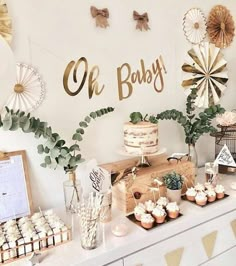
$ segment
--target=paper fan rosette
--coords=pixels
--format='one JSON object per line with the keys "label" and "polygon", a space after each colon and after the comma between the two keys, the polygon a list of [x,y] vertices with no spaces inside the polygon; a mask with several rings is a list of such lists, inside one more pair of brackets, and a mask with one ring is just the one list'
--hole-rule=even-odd
{"label": "paper fan rosette", "polygon": [[186,13],[183,19],[183,30],[186,37],[189,42],[193,44],[197,44],[201,43],[204,39],[206,35],[206,19],[202,11],[198,8],[192,8]]}
{"label": "paper fan rosette", "polygon": [[12,25],[11,18],[9,16],[7,6],[5,2],[6,1],[0,0],[0,34],[10,45],[10,43],[12,39]]}
{"label": "paper fan rosette", "polygon": [[208,18],[207,25],[207,33],[208,31],[210,41],[220,48],[224,48],[229,46],[233,40],[234,36],[235,27],[234,26],[234,21],[232,16],[227,8],[221,5],[216,5],[211,11]]}
{"label": "paper fan rosette", "polygon": [[18,110],[29,112],[36,109],[42,102],[45,96],[45,87],[44,83],[39,74],[32,66],[22,63],[17,63],[17,80],[12,93],[5,104],[9,109]]}
{"label": "paper fan rosette", "polygon": [[228,80],[227,70],[226,67],[227,63],[219,49],[213,44],[205,42],[200,45],[194,45],[192,49],[188,51],[188,56],[185,63],[181,66],[184,74],[182,85],[185,89],[186,94],[190,94],[190,88],[194,87],[197,88],[197,94],[198,96],[195,102],[196,106],[205,108],[218,103],[222,95],[226,88],[226,84]]}

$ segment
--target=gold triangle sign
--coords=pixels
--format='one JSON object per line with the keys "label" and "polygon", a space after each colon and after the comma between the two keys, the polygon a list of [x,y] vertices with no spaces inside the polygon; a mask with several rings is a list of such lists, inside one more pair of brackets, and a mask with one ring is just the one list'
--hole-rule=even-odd
{"label": "gold triangle sign", "polygon": [[206,253],[208,257],[209,258],[213,257],[212,256],[216,241],[216,239],[218,231],[213,231],[212,233],[208,234],[202,238],[202,242]]}
{"label": "gold triangle sign", "polygon": [[234,233],[235,239],[236,237],[236,219],[232,221],[231,222],[231,226]]}
{"label": "gold triangle sign", "polygon": [[182,256],[184,249],[183,247],[182,247],[165,254],[165,258],[167,265],[168,266],[179,266],[181,261]]}

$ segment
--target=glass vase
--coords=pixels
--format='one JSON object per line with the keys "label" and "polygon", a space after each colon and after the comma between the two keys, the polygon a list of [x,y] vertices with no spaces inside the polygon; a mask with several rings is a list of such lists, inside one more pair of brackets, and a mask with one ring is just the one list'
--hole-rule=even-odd
{"label": "glass vase", "polygon": [[66,212],[72,213],[76,213],[78,210],[78,205],[80,200],[81,190],[81,186],[80,182],[76,179],[76,175],[75,172],[70,172],[68,173],[69,179],[63,182],[64,196]]}
{"label": "glass vase", "polygon": [[188,144],[188,160],[192,162],[194,164],[195,172],[195,176],[197,176],[198,168],[198,158],[195,146],[195,144]]}

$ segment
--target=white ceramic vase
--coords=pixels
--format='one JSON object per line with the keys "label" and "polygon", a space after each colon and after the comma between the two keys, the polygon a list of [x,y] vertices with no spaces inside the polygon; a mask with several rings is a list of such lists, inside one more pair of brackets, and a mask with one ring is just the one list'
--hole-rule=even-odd
{"label": "white ceramic vase", "polygon": [[176,190],[172,190],[167,188],[167,198],[168,198],[170,202],[177,202],[177,204],[179,204],[181,200],[181,190],[183,189]]}

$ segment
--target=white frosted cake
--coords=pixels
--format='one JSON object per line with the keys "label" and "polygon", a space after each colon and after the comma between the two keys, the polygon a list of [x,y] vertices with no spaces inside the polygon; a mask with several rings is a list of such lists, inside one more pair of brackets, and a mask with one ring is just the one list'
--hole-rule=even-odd
{"label": "white frosted cake", "polygon": [[134,124],[130,122],[125,123],[124,126],[124,143],[125,149],[128,153],[133,154],[151,154],[157,152],[158,148],[158,126],[159,125],[148,122],[143,121],[136,124]]}

